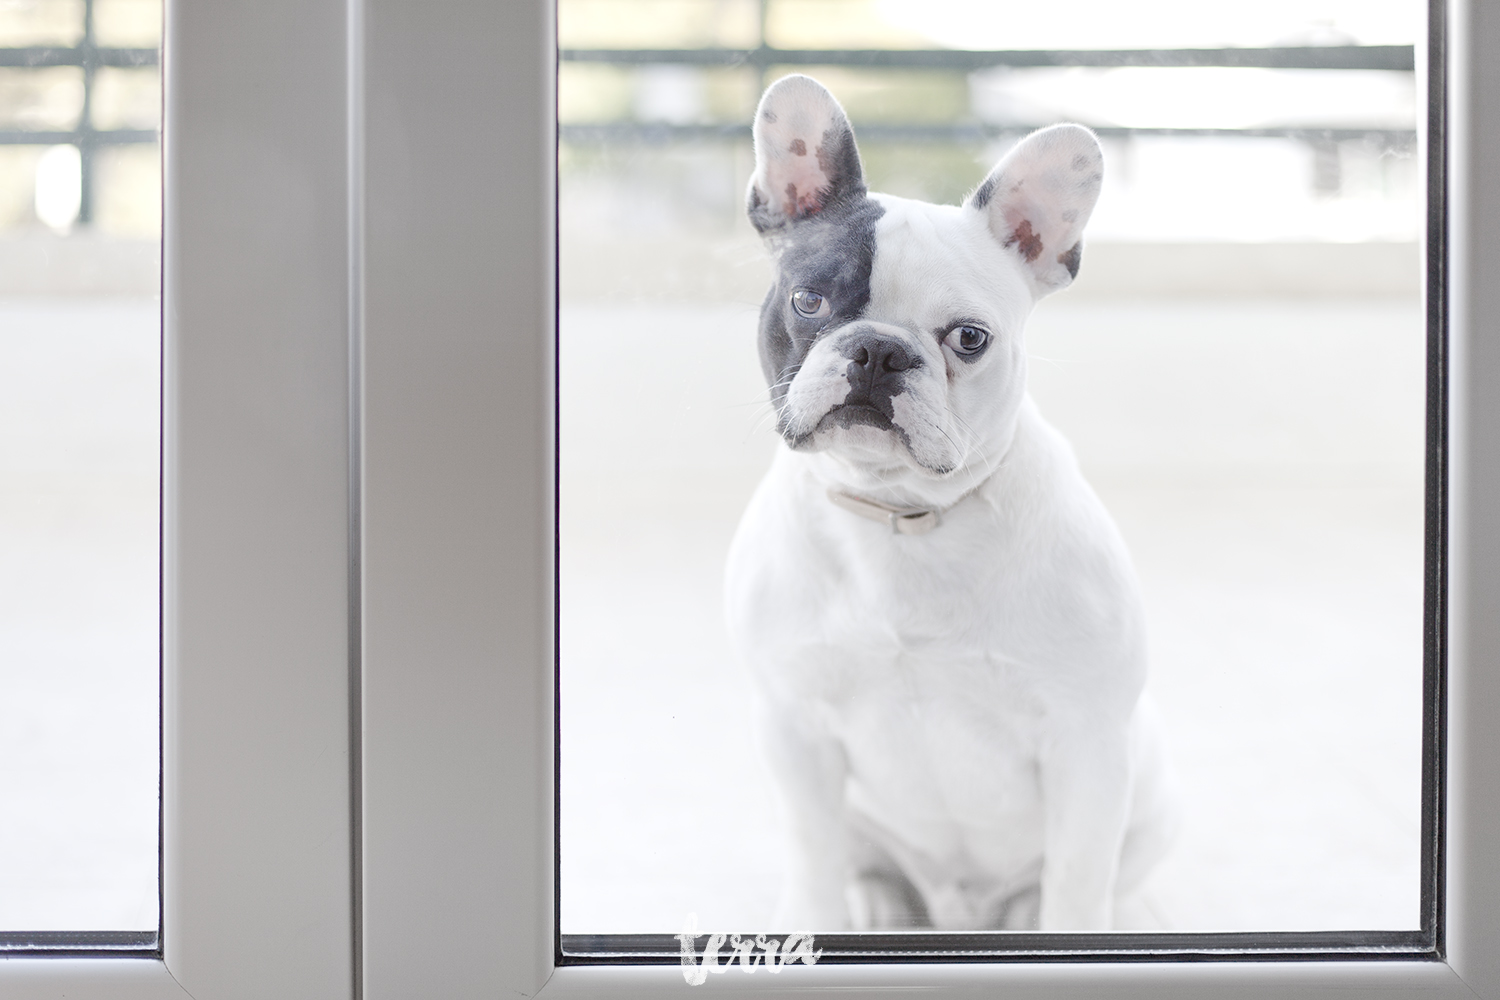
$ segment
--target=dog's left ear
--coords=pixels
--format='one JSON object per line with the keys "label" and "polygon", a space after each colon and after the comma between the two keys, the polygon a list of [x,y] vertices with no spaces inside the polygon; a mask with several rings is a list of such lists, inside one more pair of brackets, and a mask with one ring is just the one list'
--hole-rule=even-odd
{"label": "dog's left ear", "polygon": [[865,197],[866,191],[859,154],[848,118],[836,99],[819,83],[808,76],[794,75],[777,80],[764,94],[757,110],[753,130],[756,165],[747,196],[747,213],[752,224],[763,235]]}
{"label": "dog's left ear", "polygon": [[968,208],[986,213],[989,228],[1002,245],[1019,255],[1032,274],[1042,294],[1068,286],[1077,274],[1081,258],[1081,235],[1098,198],[1102,182],[1103,156],[1094,133],[1079,125],[1056,125],[1034,132],[1007,154],[966,202]]}

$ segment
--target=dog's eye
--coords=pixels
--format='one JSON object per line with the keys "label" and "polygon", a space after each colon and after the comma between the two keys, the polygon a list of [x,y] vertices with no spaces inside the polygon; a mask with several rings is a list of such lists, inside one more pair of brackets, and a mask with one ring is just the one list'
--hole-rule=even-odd
{"label": "dog's eye", "polygon": [[817,292],[809,289],[798,289],[792,293],[791,302],[794,309],[800,316],[810,319],[822,318],[828,316],[831,311],[828,301],[824,296]]}
{"label": "dog's eye", "polygon": [[977,354],[987,346],[990,336],[985,330],[971,325],[963,325],[954,328],[944,337],[944,342],[957,354],[961,356],[972,356]]}

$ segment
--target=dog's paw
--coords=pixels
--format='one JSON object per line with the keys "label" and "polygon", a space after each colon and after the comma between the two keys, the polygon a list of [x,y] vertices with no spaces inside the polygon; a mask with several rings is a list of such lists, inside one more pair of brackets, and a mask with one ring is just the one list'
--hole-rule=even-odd
{"label": "dog's paw", "polygon": [[916,887],[898,870],[873,870],[860,873],[849,885],[847,891],[851,927],[856,930],[874,930],[930,927],[931,923],[925,902]]}
{"label": "dog's paw", "polygon": [[1041,900],[1040,884],[1033,884],[999,901],[989,921],[989,926],[1000,930],[1023,931],[1035,931],[1039,929]]}

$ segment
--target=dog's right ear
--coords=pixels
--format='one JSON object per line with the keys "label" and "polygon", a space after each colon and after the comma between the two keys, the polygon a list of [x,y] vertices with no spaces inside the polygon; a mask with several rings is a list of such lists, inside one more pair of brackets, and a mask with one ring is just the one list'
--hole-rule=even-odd
{"label": "dog's right ear", "polygon": [[756,165],[747,196],[748,217],[759,233],[768,234],[784,226],[817,215],[829,209],[862,198],[866,192],[860,159],[849,120],[835,98],[820,83],[804,75],[784,76],[765,91],[757,110],[753,130]]}
{"label": "dog's right ear", "polygon": [[1019,256],[1043,294],[1068,285],[1076,276],[1080,262],[1082,233],[1099,196],[1103,175],[1103,156],[1096,135],[1080,125],[1059,124],[1033,132],[1008,153],[965,203],[971,209],[985,214],[991,233],[1006,248]]}

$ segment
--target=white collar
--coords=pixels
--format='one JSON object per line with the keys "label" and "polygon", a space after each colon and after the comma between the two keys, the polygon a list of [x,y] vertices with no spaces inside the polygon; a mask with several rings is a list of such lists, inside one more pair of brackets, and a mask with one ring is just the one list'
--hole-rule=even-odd
{"label": "white collar", "polygon": [[939,522],[939,509],[930,508],[900,507],[865,498],[830,488],[827,492],[829,500],[839,507],[872,521],[888,523],[895,534],[920,535],[931,531]]}
{"label": "white collar", "polygon": [[859,496],[833,488],[827,488],[827,495],[830,501],[843,509],[872,521],[889,524],[894,534],[911,535],[924,535],[939,525],[940,517],[980,490],[995,475],[992,470],[989,474],[945,507],[906,507],[888,504]]}

